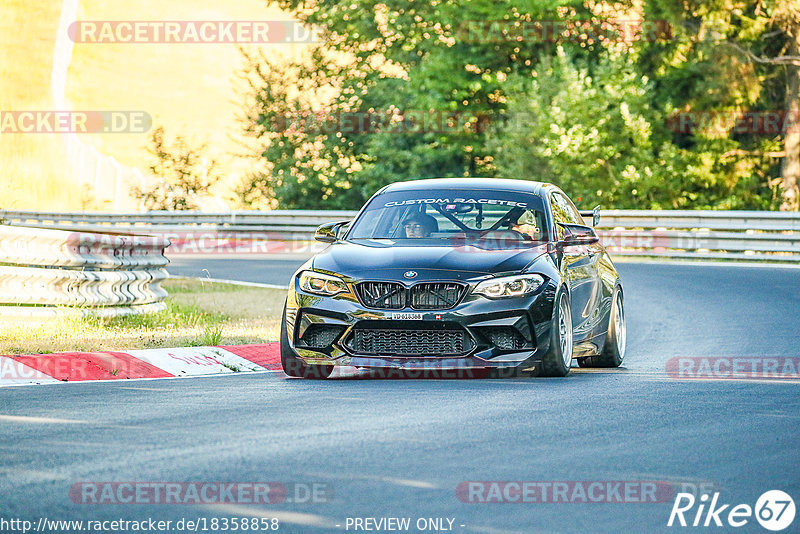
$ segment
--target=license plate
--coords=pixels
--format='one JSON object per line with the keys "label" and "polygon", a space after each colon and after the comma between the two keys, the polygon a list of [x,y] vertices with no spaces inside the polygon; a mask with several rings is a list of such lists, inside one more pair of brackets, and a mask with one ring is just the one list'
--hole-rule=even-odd
{"label": "license plate", "polygon": [[391,319],[398,320],[423,320],[423,313],[419,313],[397,312],[391,314]]}

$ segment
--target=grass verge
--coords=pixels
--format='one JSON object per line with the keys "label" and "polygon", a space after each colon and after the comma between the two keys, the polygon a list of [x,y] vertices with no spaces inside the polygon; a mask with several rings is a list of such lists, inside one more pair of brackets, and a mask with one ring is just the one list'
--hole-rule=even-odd
{"label": "grass verge", "polygon": [[261,343],[278,340],[280,318],[286,290],[256,288],[191,280],[169,280],[163,284],[170,294],[166,301],[167,309],[157,314],[105,319],[94,317],[87,318],[67,317],[43,319],[16,319],[0,320],[0,354],[6,355],[77,351],[102,351],[170,347]]}

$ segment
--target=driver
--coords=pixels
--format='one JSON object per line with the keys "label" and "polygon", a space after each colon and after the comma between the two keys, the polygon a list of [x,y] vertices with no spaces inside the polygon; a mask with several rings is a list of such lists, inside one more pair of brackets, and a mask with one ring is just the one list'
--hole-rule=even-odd
{"label": "driver", "polygon": [[434,232],[438,230],[438,224],[435,218],[429,215],[419,212],[415,212],[408,216],[403,222],[405,233],[405,237],[410,238],[425,238],[430,236]]}
{"label": "driver", "polygon": [[510,224],[510,229],[528,236],[533,240],[537,241],[541,239],[541,232],[537,224],[535,216],[533,212],[529,210],[522,213],[515,223]]}

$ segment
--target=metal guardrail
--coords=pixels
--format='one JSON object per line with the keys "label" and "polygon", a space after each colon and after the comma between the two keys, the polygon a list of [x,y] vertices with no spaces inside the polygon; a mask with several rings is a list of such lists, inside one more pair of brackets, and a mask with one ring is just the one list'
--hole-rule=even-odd
{"label": "metal guardrail", "polygon": [[[601,210],[597,230],[612,255],[708,259],[740,259],[800,262],[800,214],[792,212],[679,210]],[[168,212],[164,211],[129,214],[85,213],[51,213],[0,211],[0,218],[5,218],[7,223],[86,230],[114,230],[157,234],[174,237],[183,242],[216,236],[218,242],[225,241],[234,253],[236,246],[230,247],[230,241],[262,242],[261,250],[267,253],[281,251],[287,248],[263,246],[264,242],[309,242],[317,226],[326,222],[349,219],[355,216],[355,211],[329,211],[287,210],[283,211],[237,211],[226,213]],[[182,247],[177,243],[176,253],[198,253],[198,247]],[[202,252],[226,252],[220,244],[218,250],[211,246]],[[245,251],[258,251],[258,247],[244,247]]]}
{"label": "metal guardrail", "polygon": [[0,219],[5,219],[7,224],[22,225],[45,228],[73,228],[85,231],[99,231],[118,230],[135,232],[153,230],[160,232],[196,230],[208,230],[248,232],[283,232],[308,238],[319,225],[334,220],[344,220],[353,218],[357,211],[280,210],[272,211],[234,211],[226,213],[207,213],[188,211],[153,211],[140,213],[114,214],[95,212],[63,213],[50,213],[0,210]]}
{"label": "metal guardrail", "polygon": [[0,315],[43,316],[65,314],[116,316],[165,310],[163,301],[167,294],[160,286],[160,282],[169,276],[164,268],[168,262],[164,252],[170,241],[160,237],[106,233],[93,233],[11,226],[0,226]]}
{"label": "metal guardrail", "polygon": [[794,212],[668,210],[661,211],[639,210],[609,210],[600,212],[600,223],[597,230],[611,254],[626,256],[652,256],[678,258],[766,260],[800,262],[800,213]]}

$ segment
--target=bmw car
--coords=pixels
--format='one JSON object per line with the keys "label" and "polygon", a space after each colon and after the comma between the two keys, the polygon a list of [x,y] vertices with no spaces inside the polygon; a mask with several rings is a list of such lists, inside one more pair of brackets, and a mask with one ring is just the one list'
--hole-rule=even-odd
{"label": "bmw car", "polygon": [[[460,178],[418,180],[391,184],[376,192],[352,220],[320,225],[314,238],[330,245],[303,265],[292,277],[281,324],[280,352],[284,372],[292,377],[327,378],[338,365],[373,370],[430,370],[485,371],[487,375],[566,377],[574,360],[582,367],[619,367],[624,360],[626,341],[622,283],[615,267],[593,228],[597,223],[597,212],[580,212],[564,192],[554,185],[525,180]],[[586,224],[584,216],[592,217],[592,226]]]}

